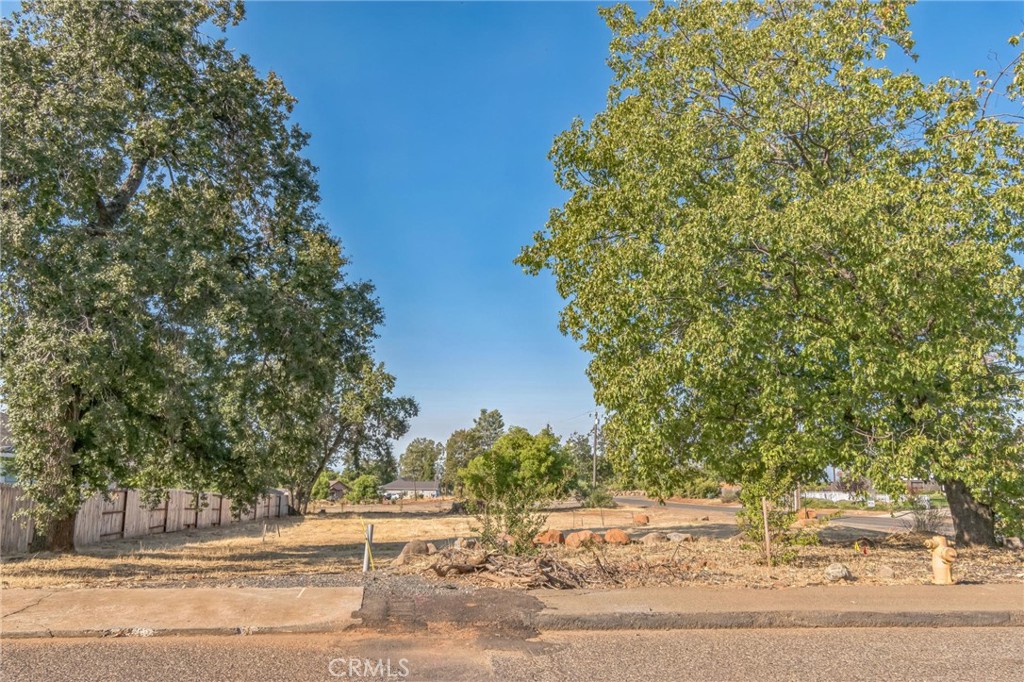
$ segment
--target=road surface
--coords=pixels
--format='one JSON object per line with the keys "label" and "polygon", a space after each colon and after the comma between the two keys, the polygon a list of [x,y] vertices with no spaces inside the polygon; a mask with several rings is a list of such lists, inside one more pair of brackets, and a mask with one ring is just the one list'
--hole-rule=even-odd
{"label": "road surface", "polygon": [[348,680],[499,680],[511,682],[661,680],[711,681],[765,680],[924,680],[968,682],[1019,682],[1024,664],[1024,628],[978,628],[699,630],[682,631],[554,632],[527,641],[445,632],[406,636],[371,634],[230,636],[197,638],[4,640],[0,675],[5,682],[40,682],[90,680],[144,682],[175,680],[259,681]]}
{"label": "road surface", "polygon": [[[892,516],[887,513],[880,513],[876,515],[844,515],[831,520],[832,524],[855,529],[884,532],[894,532],[907,530],[911,523],[909,518],[912,512],[906,511],[901,511]],[[687,510],[706,514],[712,513],[735,515],[741,507],[716,504],[705,505],[675,502],[665,502],[663,506],[671,508]],[[614,501],[623,505],[646,507],[653,507],[662,506],[657,501],[644,498],[628,497],[615,497]],[[949,535],[953,534],[952,522],[948,518],[942,529],[945,534]]]}

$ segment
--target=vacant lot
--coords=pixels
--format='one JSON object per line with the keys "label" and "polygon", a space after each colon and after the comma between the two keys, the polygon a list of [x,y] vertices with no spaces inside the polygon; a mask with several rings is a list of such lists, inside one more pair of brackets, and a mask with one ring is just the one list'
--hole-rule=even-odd
{"label": "vacant lot", "polygon": [[[365,524],[373,523],[376,569],[401,574],[415,573],[440,581],[482,581],[480,575],[438,578],[430,568],[438,557],[421,557],[399,568],[388,567],[408,540],[423,539],[443,550],[456,538],[472,535],[473,517],[448,514],[445,503],[423,502],[403,505],[328,507],[326,514],[297,518],[272,519],[270,524],[255,523],[112,542],[86,548],[77,555],[56,556],[45,553],[7,558],[2,565],[2,587],[184,586],[197,584],[242,585],[279,576],[325,584],[359,583]],[[824,568],[836,560],[845,563],[860,582],[916,584],[929,580],[929,556],[917,536],[887,536],[849,529],[825,528],[820,546],[801,547],[795,560],[768,570],[755,547],[739,538],[731,515],[713,512],[697,517],[693,511],[669,508],[643,509],[620,508],[609,510],[553,510],[547,526],[563,530],[621,528],[637,538],[652,530],[676,530],[693,534],[697,541],[570,550],[563,547],[543,551],[545,556],[580,572],[596,586],[671,584],[740,584],[779,587],[821,583]],[[1024,553],[1007,550],[963,549],[953,571],[962,582],[1018,582],[1024,580]],[[633,524],[635,512],[650,514],[650,524],[642,528]]]}

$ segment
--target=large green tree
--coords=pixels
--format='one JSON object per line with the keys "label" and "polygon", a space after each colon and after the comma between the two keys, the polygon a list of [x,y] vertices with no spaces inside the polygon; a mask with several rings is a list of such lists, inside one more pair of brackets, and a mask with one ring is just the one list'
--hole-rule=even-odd
{"label": "large green tree", "polygon": [[549,267],[567,304],[560,322],[593,355],[588,371],[599,401],[612,411],[607,434],[619,461],[655,491],[670,492],[688,462],[702,462],[735,481],[784,485],[814,480],[828,463],[867,475],[879,486],[898,490],[905,478],[935,476],[947,489],[959,542],[992,543],[997,516],[1008,530],[1019,530],[1024,473],[1020,439],[1013,438],[1014,414],[1021,404],[1022,269],[1014,259],[1024,246],[1024,150],[1018,119],[1000,114],[1019,106],[1024,75],[1015,38],[1005,72],[972,83],[944,78],[933,84],[886,67],[886,51],[912,49],[904,3],[687,0],[656,4],[640,19],[628,5],[601,10],[614,34],[610,62],[614,75],[606,109],[587,124],[579,120],[557,138],[552,153],[558,183],[570,196],[518,261],[533,273]]}
{"label": "large green tree", "polygon": [[485,545],[498,545],[511,536],[511,552],[522,553],[534,551],[533,537],[542,528],[546,515],[542,508],[544,502],[561,497],[567,493],[574,473],[571,461],[561,447],[558,439],[548,427],[533,436],[523,427],[512,427],[494,443],[493,447],[473,459],[459,471],[466,497],[472,502],[479,525],[477,529]]}
{"label": "large green tree", "polygon": [[295,511],[306,513],[312,487],[326,467],[333,463],[343,463],[347,480],[352,480],[365,473],[375,474],[379,480],[391,480],[394,474],[393,441],[403,436],[408,430],[410,421],[418,412],[418,404],[409,396],[393,396],[396,380],[381,363],[375,363],[369,355],[339,356],[351,362],[338,373],[334,389],[319,406],[318,437],[316,447],[305,451],[310,455],[303,459],[296,458],[294,467],[290,470],[289,485]]}
{"label": "large green tree", "polygon": [[596,474],[597,481],[607,484],[613,473],[612,468],[604,449],[603,439],[599,439],[595,466],[593,435],[581,434],[574,432],[566,440],[562,447],[568,458],[572,461],[578,486],[582,489],[588,488]]}
{"label": "large green tree", "polygon": [[526,428],[514,426],[497,440],[493,447],[474,459],[460,471],[469,498],[479,500],[495,499],[518,490],[528,490],[533,499],[538,500],[556,498],[566,493],[574,474],[573,463],[561,446],[558,438],[548,427],[533,435]]}
{"label": "large green tree", "polygon": [[72,549],[76,510],[86,496],[114,485],[133,485],[157,492],[170,486],[216,489],[244,503],[281,478],[295,456],[305,457],[316,446],[322,405],[333,389],[344,358],[366,348],[376,322],[365,286],[345,282],[341,249],[317,216],[318,190],[312,165],[301,155],[308,136],[288,121],[293,101],[276,75],[259,76],[248,60],[205,32],[238,22],[243,14],[241,3],[210,0],[162,2],[27,0],[0,27],[0,134],[0,208],[3,254],[0,280],[2,384],[22,482],[52,549]]}
{"label": "large green tree", "polygon": [[437,469],[444,457],[444,445],[429,438],[420,437],[411,441],[399,460],[399,471],[402,478],[407,480],[422,481],[429,481],[434,480]]}
{"label": "large green tree", "polygon": [[505,432],[505,426],[503,417],[498,409],[489,410],[482,408],[477,418],[474,419],[474,423],[472,429],[480,440],[480,445],[483,450],[488,450],[492,448],[496,442]]}
{"label": "large green tree", "polygon": [[484,452],[482,441],[479,433],[472,429],[459,429],[452,433],[445,443],[445,457],[441,480],[443,486],[447,492],[452,492],[458,495],[461,494],[462,484],[457,472],[467,465],[471,460]]}

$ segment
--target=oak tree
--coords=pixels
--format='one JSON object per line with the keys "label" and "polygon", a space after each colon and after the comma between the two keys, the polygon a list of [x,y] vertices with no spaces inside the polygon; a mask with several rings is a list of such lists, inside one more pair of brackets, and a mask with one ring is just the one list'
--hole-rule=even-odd
{"label": "oak tree", "polygon": [[641,18],[627,5],[601,10],[614,34],[609,62],[614,74],[606,108],[588,123],[576,119],[551,150],[558,184],[569,196],[518,260],[530,273],[549,268],[566,303],[560,325],[593,356],[588,369],[598,400],[612,411],[606,430],[616,458],[655,492],[670,493],[690,463],[703,463],[735,481],[784,486],[816,479],[828,464],[867,476],[879,487],[896,491],[910,478],[934,477],[945,485],[960,542],[993,543],[997,517],[1005,532],[1019,531],[1024,490],[1024,457],[1014,427],[1022,396],[1020,340],[1023,325],[1024,273],[1015,258],[1024,248],[1024,146],[1018,112],[1024,83],[1016,37],[1002,74],[978,73],[976,83],[944,77],[933,84],[887,66],[886,51],[913,49],[905,3],[779,0],[772,2],[686,0],[656,4]]}

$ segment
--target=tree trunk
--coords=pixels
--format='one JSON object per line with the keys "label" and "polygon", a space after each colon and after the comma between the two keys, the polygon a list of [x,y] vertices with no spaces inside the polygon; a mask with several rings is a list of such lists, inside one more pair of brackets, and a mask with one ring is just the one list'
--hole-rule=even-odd
{"label": "tree trunk", "polygon": [[973,545],[996,546],[994,512],[991,507],[976,500],[965,483],[957,478],[943,482],[953,521],[955,533],[955,540],[958,545]]}
{"label": "tree trunk", "polygon": [[44,534],[36,534],[32,542],[32,551],[75,552],[74,539],[75,526],[78,512],[75,510],[69,514],[53,521]]}

